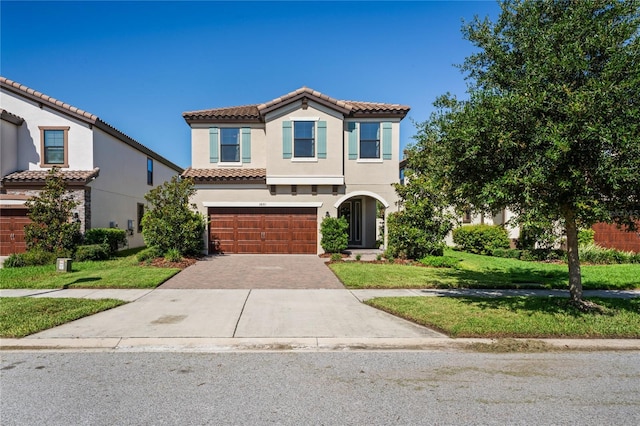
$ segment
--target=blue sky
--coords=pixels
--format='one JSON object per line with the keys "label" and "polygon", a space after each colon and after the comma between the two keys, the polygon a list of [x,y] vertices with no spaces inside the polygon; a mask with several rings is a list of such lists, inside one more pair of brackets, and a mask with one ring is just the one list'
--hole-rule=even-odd
{"label": "blue sky", "polygon": [[180,115],[185,111],[266,102],[305,85],[337,99],[407,104],[413,108],[401,126],[401,145],[410,144],[416,131],[414,123],[427,120],[436,96],[448,92],[464,97],[466,86],[463,75],[452,65],[461,63],[473,50],[473,46],[462,38],[460,30],[463,19],[469,21],[476,15],[496,18],[500,9],[495,1],[327,2],[241,2],[178,1],[100,2],[0,1],[0,74],[43,93],[90,112],[182,167],[188,167],[191,161],[189,128]]}

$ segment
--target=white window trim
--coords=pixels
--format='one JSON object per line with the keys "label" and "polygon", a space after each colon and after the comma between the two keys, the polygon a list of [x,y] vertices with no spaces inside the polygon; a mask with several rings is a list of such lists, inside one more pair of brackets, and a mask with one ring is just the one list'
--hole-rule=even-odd
{"label": "white window trim", "polygon": [[[357,133],[357,146],[358,150],[357,163],[380,163],[384,162],[383,158],[382,147],[382,122],[373,120],[364,120],[356,123]],[[360,127],[362,122],[371,123],[377,123],[379,127],[380,138],[379,141],[379,157],[375,158],[361,158],[361,136]]]}
{"label": "white window trim", "polygon": [[302,162],[300,163],[318,162],[317,135],[317,123],[320,119],[320,117],[296,117],[291,119],[291,121],[302,121],[306,122],[311,121],[315,122],[314,127],[314,137],[313,141],[314,145],[314,157],[295,157],[295,124],[293,124],[292,129],[292,143],[291,162]]}
{"label": "white window trim", "polygon": [[[219,127],[218,149],[218,153],[219,158],[218,165],[223,167],[232,166],[230,167],[237,166],[242,166],[242,127],[228,126],[223,127]],[[222,162],[222,133],[223,129],[238,129],[238,140],[239,160],[234,162]]]}

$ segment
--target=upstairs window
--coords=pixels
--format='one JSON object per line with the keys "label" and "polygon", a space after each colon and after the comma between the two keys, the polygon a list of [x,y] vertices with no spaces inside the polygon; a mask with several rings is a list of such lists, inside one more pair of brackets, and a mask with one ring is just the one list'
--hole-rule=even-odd
{"label": "upstairs window", "polygon": [[315,158],[315,121],[294,121],[294,158]]}
{"label": "upstairs window", "polygon": [[69,127],[40,127],[41,133],[41,167],[68,167],[68,133]]}
{"label": "upstairs window", "polygon": [[151,158],[147,158],[147,184],[152,186],[153,184],[153,161]]}
{"label": "upstairs window", "polygon": [[360,158],[365,159],[380,159],[380,123],[361,122],[360,125],[360,146],[359,148]]}
{"label": "upstairs window", "polygon": [[220,131],[221,135],[220,144],[220,161],[224,163],[227,162],[240,162],[240,128],[221,128]]}

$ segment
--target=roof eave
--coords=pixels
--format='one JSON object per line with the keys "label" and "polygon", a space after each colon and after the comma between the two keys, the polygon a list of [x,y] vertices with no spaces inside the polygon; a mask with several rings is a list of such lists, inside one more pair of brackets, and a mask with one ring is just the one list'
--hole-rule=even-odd
{"label": "roof eave", "polygon": [[347,116],[351,111],[351,109],[344,107],[332,102],[316,96],[308,92],[303,92],[289,98],[284,99],[281,101],[270,105],[264,104],[258,107],[261,115],[265,115],[273,111],[295,102],[299,101],[306,98],[307,99],[337,111]]}

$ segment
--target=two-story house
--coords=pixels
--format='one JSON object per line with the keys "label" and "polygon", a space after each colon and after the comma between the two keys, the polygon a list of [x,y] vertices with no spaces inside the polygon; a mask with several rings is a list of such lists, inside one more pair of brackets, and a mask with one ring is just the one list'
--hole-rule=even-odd
{"label": "two-story house", "polygon": [[322,252],[321,245],[320,224],[325,216],[344,216],[349,222],[349,247],[374,248],[384,236],[378,225],[380,215],[385,221],[388,213],[397,210],[397,197],[392,184],[398,182],[400,122],[409,111],[409,107],[397,104],[345,101],[337,100],[309,88],[304,87],[265,103],[188,112],[182,115],[191,128],[192,142],[192,165],[182,175],[194,179],[197,191],[194,201],[200,211],[211,220],[206,238],[209,252],[314,254]]}
{"label": "two-story house", "polygon": [[29,222],[24,202],[42,189],[49,171],[54,167],[61,171],[66,185],[78,204],[74,213],[74,220],[80,220],[82,230],[99,227],[117,227],[127,230],[129,247],[135,247],[144,245],[140,223],[146,204],[144,196],[149,190],[181,173],[183,169],[139,143],[94,115],[65,103],[6,78],[0,78],[0,256],[25,251],[24,225]]}

